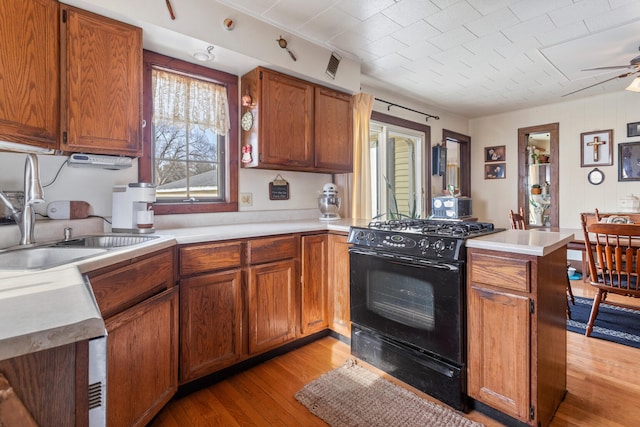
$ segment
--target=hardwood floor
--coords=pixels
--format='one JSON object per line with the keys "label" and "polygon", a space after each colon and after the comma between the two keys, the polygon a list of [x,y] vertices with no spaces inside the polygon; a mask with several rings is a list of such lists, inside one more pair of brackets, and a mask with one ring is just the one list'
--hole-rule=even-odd
{"label": "hardwood floor", "polygon": [[[309,413],[293,396],[302,386],[328,371],[343,364],[345,360],[351,357],[349,347],[336,339],[325,337],[308,345],[266,362],[249,370],[169,403],[150,425],[154,427],[211,426],[327,426],[324,422]],[[640,350],[568,332],[568,350],[567,395],[551,423],[551,427],[596,426],[635,426],[640,422],[640,370],[637,366],[640,359]],[[592,297],[594,293],[590,286],[579,281],[572,281],[574,295]],[[473,411],[466,417],[483,423],[488,427],[502,425],[480,413]],[[399,383],[375,368],[369,367],[394,382]],[[434,400],[424,394],[404,385],[429,400]]]}

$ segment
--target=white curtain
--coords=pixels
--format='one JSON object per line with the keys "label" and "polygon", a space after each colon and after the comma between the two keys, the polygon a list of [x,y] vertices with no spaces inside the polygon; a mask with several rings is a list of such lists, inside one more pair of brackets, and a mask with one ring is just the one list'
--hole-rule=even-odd
{"label": "white curtain", "polygon": [[218,135],[226,135],[230,128],[229,109],[226,87],[213,83],[195,79],[162,70],[153,70],[152,76],[154,115],[153,119],[155,123],[161,122],[170,123],[177,126],[184,126],[187,122],[215,130]]}

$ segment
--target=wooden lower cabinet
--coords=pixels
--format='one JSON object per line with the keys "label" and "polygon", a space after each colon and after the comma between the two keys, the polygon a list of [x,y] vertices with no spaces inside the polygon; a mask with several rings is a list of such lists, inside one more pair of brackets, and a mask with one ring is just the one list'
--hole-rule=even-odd
{"label": "wooden lower cabinet", "polygon": [[301,335],[306,335],[323,330],[328,328],[327,296],[328,273],[327,269],[328,261],[328,238],[327,234],[301,236],[301,265],[300,310],[301,319],[300,326]]}
{"label": "wooden lower cabinet", "polygon": [[[16,357],[0,361],[0,371],[8,381],[15,394],[20,400],[38,426],[75,426],[79,427],[88,426],[89,419],[88,396],[88,345],[86,340]],[[4,400],[5,396],[0,396],[0,404]]]}
{"label": "wooden lower cabinet", "polygon": [[108,334],[107,343],[107,426],[145,426],[171,398],[177,389],[178,311],[178,291],[174,287],[110,318],[105,321]]}
{"label": "wooden lower cabinet", "polygon": [[349,256],[347,238],[347,234],[332,234],[328,235],[328,299],[327,303],[328,309],[328,325],[331,330],[347,338],[351,337],[350,308],[350,279]]}
{"label": "wooden lower cabinet", "polygon": [[468,394],[477,401],[524,423],[534,426],[548,426],[566,392],[566,278],[566,247],[562,247],[544,256],[537,256],[469,248],[468,253],[467,308],[468,364],[467,368]]}
{"label": "wooden lower cabinet", "polygon": [[180,334],[181,340],[180,363],[180,382],[184,383],[236,363],[242,356],[242,275],[240,269],[226,271],[183,279],[180,285]]}
{"label": "wooden lower cabinet", "polygon": [[174,267],[175,248],[168,248],[88,273],[97,302],[105,321],[107,332],[107,426],[144,426],[155,416],[177,391],[178,383],[178,366],[179,324],[178,289],[175,285],[177,277]]}
{"label": "wooden lower cabinet", "polygon": [[295,306],[294,299],[296,282],[296,260],[285,260],[266,264],[250,267],[248,277],[248,304],[249,354],[253,355],[277,347],[294,339],[296,330],[295,319]]}

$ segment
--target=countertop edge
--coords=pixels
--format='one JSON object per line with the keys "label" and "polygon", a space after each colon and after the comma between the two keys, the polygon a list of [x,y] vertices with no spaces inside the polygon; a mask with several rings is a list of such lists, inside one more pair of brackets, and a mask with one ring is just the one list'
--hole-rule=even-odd
{"label": "countertop edge", "polygon": [[574,239],[574,233],[530,230],[506,230],[501,232],[469,239],[466,242],[467,248],[493,250],[520,254],[538,256],[544,256],[556,250],[565,246]]}

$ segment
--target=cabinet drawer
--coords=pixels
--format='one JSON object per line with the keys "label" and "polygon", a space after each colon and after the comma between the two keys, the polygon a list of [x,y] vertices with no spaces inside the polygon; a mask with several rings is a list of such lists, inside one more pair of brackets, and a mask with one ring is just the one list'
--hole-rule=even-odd
{"label": "cabinet drawer", "polygon": [[469,260],[471,282],[476,283],[481,283],[494,286],[526,292],[530,292],[530,281],[531,261],[524,259],[519,259],[495,255],[475,253],[471,252]]}
{"label": "cabinet drawer", "polygon": [[138,303],[149,297],[173,286],[174,284],[173,250],[169,249],[128,265],[117,268],[111,271],[104,272],[88,273],[92,288],[102,315],[106,318]]}
{"label": "cabinet drawer", "polygon": [[222,269],[236,268],[241,266],[242,243],[238,242],[234,242],[188,246],[180,248],[180,275],[185,276]]}
{"label": "cabinet drawer", "polygon": [[248,241],[248,246],[247,250],[248,256],[248,264],[252,265],[275,261],[284,259],[295,258],[298,252],[298,240],[296,236],[292,235],[288,236],[257,239]]}

